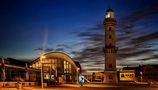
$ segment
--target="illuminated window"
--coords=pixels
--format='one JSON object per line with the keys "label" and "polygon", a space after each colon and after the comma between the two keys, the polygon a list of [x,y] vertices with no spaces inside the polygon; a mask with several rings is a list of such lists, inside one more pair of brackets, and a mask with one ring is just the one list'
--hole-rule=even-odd
{"label": "illuminated window", "polygon": [[111,39],[111,35],[109,35],[109,39]]}
{"label": "illuminated window", "polygon": [[111,47],[112,46],[110,42],[109,47]]}
{"label": "illuminated window", "polygon": [[109,27],[109,31],[111,31],[111,27]]}
{"label": "illuminated window", "polygon": [[66,61],[64,61],[64,73],[70,73],[71,71],[70,72],[71,68],[71,64],[70,64]]}
{"label": "illuminated window", "polygon": [[30,65],[30,68],[32,68],[32,65]]}
{"label": "illuminated window", "polygon": [[37,62],[35,63],[35,67],[37,70],[39,66]]}
{"label": "illuminated window", "polygon": [[31,65],[34,67],[32,68],[35,68],[35,64]]}
{"label": "illuminated window", "polygon": [[69,73],[71,73],[71,64],[69,64]]}
{"label": "illuminated window", "polygon": [[121,77],[124,77],[124,74],[121,74]]}

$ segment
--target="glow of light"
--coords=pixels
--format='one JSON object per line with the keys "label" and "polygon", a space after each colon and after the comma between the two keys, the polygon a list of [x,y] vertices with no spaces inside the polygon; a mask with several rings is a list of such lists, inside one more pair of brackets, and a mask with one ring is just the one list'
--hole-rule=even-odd
{"label": "glow of light", "polygon": [[107,13],[106,16],[106,18],[109,18],[110,17],[110,13]]}
{"label": "glow of light", "polygon": [[47,57],[43,55],[39,58],[44,59]]}

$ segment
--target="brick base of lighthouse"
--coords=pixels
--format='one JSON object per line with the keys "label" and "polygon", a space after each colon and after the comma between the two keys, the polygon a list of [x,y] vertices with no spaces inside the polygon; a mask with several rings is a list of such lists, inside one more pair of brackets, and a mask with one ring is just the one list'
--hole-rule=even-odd
{"label": "brick base of lighthouse", "polygon": [[117,84],[118,83],[117,72],[118,71],[104,71],[104,81],[102,82],[106,83]]}

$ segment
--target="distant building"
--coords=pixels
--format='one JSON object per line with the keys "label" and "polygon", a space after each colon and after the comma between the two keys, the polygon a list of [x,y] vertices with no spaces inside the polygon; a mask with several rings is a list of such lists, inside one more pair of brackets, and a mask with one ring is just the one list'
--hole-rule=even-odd
{"label": "distant building", "polygon": [[155,64],[151,65],[143,65],[132,67],[125,67],[121,70],[119,72],[119,80],[122,81],[136,81],[143,82],[154,81],[158,81],[158,76],[157,78],[158,74],[158,65],[153,65]]}
{"label": "distant building", "polygon": [[119,81],[135,81],[135,70],[120,70],[119,75]]}
{"label": "distant building", "polygon": [[[4,59],[0,58],[0,68],[6,67],[5,68],[4,72],[5,70],[5,75],[6,79],[3,81],[16,81],[17,77],[22,79],[25,80],[25,72],[26,74],[25,68],[26,70],[25,65],[27,63],[28,63],[30,62],[22,61],[10,58],[6,58]],[[0,77],[1,79],[0,80],[2,81],[2,75],[3,77],[2,73],[3,75],[2,70],[1,68],[0,73]],[[4,65],[2,64],[2,60],[4,60]],[[35,72],[34,69],[33,71]]]}
{"label": "distant building", "polygon": [[98,81],[103,82],[104,78],[104,72],[95,72],[92,74],[94,83],[96,81],[97,82]]}
{"label": "distant building", "polygon": [[141,72],[143,73],[139,73],[142,74],[142,81],[158,81],[158,65],[143,65],[141,66],[140,67],[140,72]]}
{"label": "distant building", "polygon": [[94,72],[90,74],[89,73],[85,73],[83,74],[86,80],[84,81],[91,82],[102,82],[103,84],[104,76],[104,72]]}

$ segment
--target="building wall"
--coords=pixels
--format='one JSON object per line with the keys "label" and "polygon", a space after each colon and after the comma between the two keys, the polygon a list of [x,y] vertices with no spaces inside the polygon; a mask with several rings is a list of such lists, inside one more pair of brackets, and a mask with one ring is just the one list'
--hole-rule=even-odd
{"label": "building wall", "polygon": [[143,82],[144,81],[150,81],[150,80],[154,81],[158,81],[158,65],[145,65],[141,67],[142,75]]}

